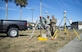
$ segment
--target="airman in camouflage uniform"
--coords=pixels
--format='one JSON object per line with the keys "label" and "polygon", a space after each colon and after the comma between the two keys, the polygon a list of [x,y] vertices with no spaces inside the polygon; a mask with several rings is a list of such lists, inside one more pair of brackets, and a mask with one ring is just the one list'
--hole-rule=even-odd
{"label": "airman in camouflage uniform", "polygon": [[53,14],[51,21],[51,35],[53,36],[54,33],[56,29],[56,26],[57,20],[54,16]]}

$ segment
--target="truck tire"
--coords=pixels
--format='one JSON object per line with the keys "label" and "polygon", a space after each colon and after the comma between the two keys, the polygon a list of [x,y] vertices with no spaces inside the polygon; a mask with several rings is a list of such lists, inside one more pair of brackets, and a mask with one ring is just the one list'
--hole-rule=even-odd
{"label": "truck tire", "polygon": [[8,36],[11,37],[17,37],[19,32],[18,33],[18,28],[12,28],[14,27],[10,28],[9,29],[7,33]]}

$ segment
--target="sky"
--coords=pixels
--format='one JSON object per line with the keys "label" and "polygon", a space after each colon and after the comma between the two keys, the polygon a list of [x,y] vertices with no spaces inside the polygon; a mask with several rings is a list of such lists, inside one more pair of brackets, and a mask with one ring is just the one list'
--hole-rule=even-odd
{"label": "sky", "polygon": [[[73,22],[78,21],[82,21],[82,0],[42,0],[42,16],[46,18],[47,15],[49,15],[51,19],[52,15],[56,16],[54,17],[57,18],[57,26],[59,24],[64,16],[64,11],[66,11],[66,17],[70,20],[71,18]],[[28,0],[28,5],[27,6],[22,8],[22,20],[26,20],[30,22],[32,22],[32,12],[31,8],[33,8],[34,9],[33,14],[33,22],[37,22],[35,21],[38,20],[40,16],[40,0]],[[11,20],[20,20],[20,7],[19,6],[15,6],[17,5],[12,1],[13,2],[8,2],[8,19]],[[0,19],[6,19],[5,15],[6,17],[6,12],[5,8],[6,10],[6,6],[5,2],[0,0]],[[45,13],[47,10],[47,14]]]}

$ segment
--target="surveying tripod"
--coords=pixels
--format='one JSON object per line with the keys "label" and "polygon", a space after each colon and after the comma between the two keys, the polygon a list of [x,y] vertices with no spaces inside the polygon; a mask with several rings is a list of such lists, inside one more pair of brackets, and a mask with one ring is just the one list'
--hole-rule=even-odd
{"label": "surveying tripod", "polygon": [[34,29],[33,30],[29,39],[31,40],[36,29],[35,29],[40,22],[40,35],[39,35],[40,37],[42,32],[41,31],[41,27],[43,23],[42,20],[43,17],[40,16],[40,19],[36,21],[36,24]]}
{"label": "surveying tripod", "polygon": [[[57,35],[58,29],[59,29],[61,24],[64,18],[64,28],[65,40],[67,36],[68,38],[68,33],[66,25],[66,19],[67,19],[69,23],[70,23],[68,19],[66,17],[66,11],[64,11],[64,17],[61,21],[59,25],[59,28],[55,30],[57,31],[54,32],[54,36],[53,34],[52,39],[53,41],[56,37],[57,39],[58,33]],[[80,41],[81,41],[81,40],[80,36],[79,36],[77,31],[73,28],[73,30],[76,34],[76,35]]]}

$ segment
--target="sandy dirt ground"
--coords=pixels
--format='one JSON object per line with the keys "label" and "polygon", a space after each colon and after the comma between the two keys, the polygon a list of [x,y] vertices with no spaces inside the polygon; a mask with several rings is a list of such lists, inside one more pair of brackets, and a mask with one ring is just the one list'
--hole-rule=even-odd
{"label": "sandy dirt ground", "polygon": [[[0,52],[57,52],[62,47],[67,44],[67,43],[76,37],[75,33],[71,30],[68,31],[68,38],[66,38],[66,41],[64,37],[65,37],[64,32],[62,31],[57,33],[58,34],[58,38],[55,39],[55,40],[51,40],[49,36],[47,41],[40,41],[37,39],[39,34],[40,35],[40,31],[39,30],[37,30],[34,32],[33,38],[30,40],[29,39],[32,32],[32,30],[22,31],[19,32],[19,37],[15,37],[15,38],[7,37],[7,35],[6,34],[0,34]],[[41,33],[45,33],[45,30],[42,30],[42,32]],[[82,31],[78,31],[79,35]],[[78,38],[77,38],[78,39]],[[79,41],[79,40],[78,41]]]}

